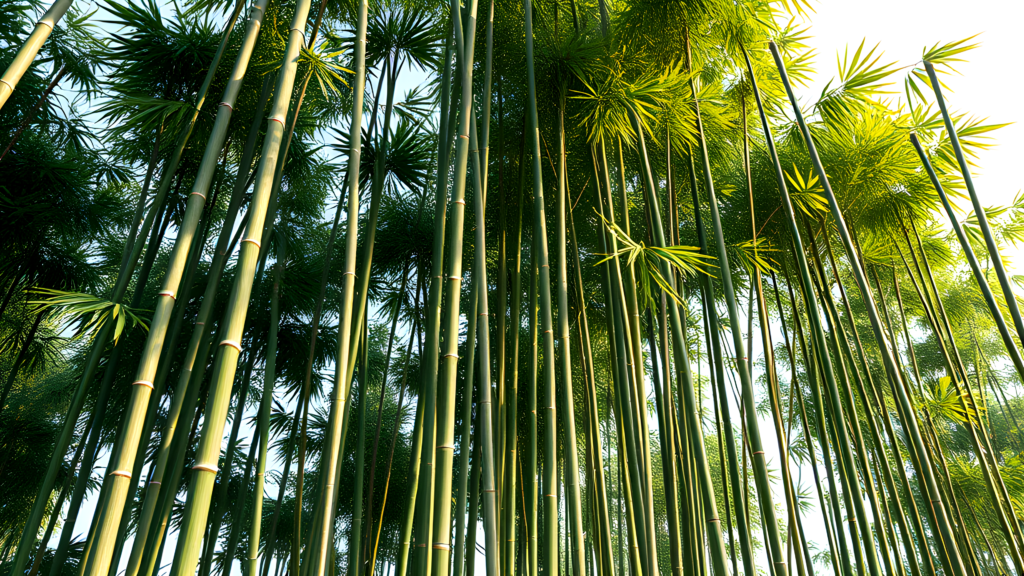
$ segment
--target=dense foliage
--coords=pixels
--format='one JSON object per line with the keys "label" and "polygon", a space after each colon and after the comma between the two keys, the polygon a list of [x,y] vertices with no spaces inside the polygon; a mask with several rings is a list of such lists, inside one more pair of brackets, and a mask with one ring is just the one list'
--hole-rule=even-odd
{"label": "dense foliage", "polygon": [[888,63],[879,47],[853,47],[841,56],[839,75],[813,100],[795,96],[813,75],[808,6],[798,0],[591,0],[508,2],[282,0],[165,2],[106,0],[96,8],[9,0],[0,16],[0,263],[0,569],[13,575],[326,574],[419,576],[632,574],[968,576],[1024,574],[1024,469],[1021,428],[1024,324],[1006,254],[1024,239],[1024,201],[983,209],[969,170],[997,126],[947,108],[942,80],[974,45],[970,39],[927,47],[917,63]]}

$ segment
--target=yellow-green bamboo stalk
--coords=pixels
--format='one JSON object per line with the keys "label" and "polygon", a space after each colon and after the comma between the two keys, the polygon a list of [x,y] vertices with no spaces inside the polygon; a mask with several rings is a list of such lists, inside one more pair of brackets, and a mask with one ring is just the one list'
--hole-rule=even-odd
{"label": "yellow-green bamboo stalk", "polygon": [[[466,182],[471,139],[476,149],[476,135],[472,88],[477,2],[470,0],[467,6],[465,27],[460,17],[461,5],[454,0],[451,7],[454,30],[457,60],[462,77],[458,136],[456,140],[454,179],[452,183],[452,212],[450,216],[448,268],[445,275],[447,287],[442,324],[444,345],[437,385],[436,416],[436,445],[428,448],[434,450],[435,474],[432,535],[433,539],[427,557],[431,564],[422,563],[418,566],[421,574],[428,573],[438,576],[447,576],[450,567],[451,523],[451,500],[459,334]],[[483,219],[485,192],[482,188],[479,157],[474,150],[473,155],[476,221],[474,276],[481,275],[476,285],[482,289],[486,285],[486,263],[482,257],[485,249]],[[481,325],[478,333],[481,370],[490,364],[488,343],[487,298],[480,298],[478,302]],[[489,435],[483,444],[485,487],[490,472],[491,487],[493,488],[493,445]],[[481,403],[491,400],[489,370],[486,375],[482,372],[480,380]],[[485,492],[485,527],[488,501],[494,505],[494,492]],[[481,421],[486,421],[491,414],[490,404],[483,409]],[[498,553],[487,539],[488,558]],[[492,467],[488,470],[488,453]]]}
{"label": "yellow-green bamboo stalk", "polygon": [[359,165],[361,154],[361,129],[366,70],[365,61],[368,0],[360,0],[357,9],[356,47],[354,57],[356,72],[353,87],[352,119],[350,126],[348,163],[354,168],[348,171],[348,204],[345,255],[342,292],[342,305],[338,328],[339,337],[334,390],[331,401],[328,425],[321,461],[323,472],[323,488],[318,506],[317,519],[311,529],[311,536],[316,552],[307,559],[309,565],[306,573],[312,576],[323,576],[327,569],[327,551],[332,548],[330,537],[335,515],[334,495],[344,421],[351,388],[351,378],[347,370],[350,358],[354,351],[352,341],[353,310],[358,238],[359,195]]}
{"label": "yellow-green bamboo stalk", "polygon": [[192,469],[193,473],[171,575],[182,576],[194,574],[210,505],[210,498],[214,485],[231,389],[241,349],[241,343],[255,271],[260,254],[260,242],[267,212],[274,175],[284,131],[284,122],[288,109],[310,4],[310,0],[300,0],[297,5],[282,63],[256,178],[249,221],[239,250],[236,276],[222,331],[224,338],[219,344],[217,368],[211,381],[207,411],[200,442]]}
{"label": "yellow-green bamboo stalk", "polygon": [[96,513],[101,515],[96,540],[84,573],[88,576],[101,576],[107,573],[129,485],[157,369],[183,271],[205,204],[210,185],[217,167],[219,155],[225,141],[234,105],[241,87],[259,31],[262,18],[269,0],[260,0],[252,8],[245,36],[222,100],[192,191],[187,200],[185,212],[168,265],[167,271],[135,379],[120,442],[115,449],[116,458],[111,462],[105,483],[109,484],[110,496]]}
{"label": "yellow-green bamboo stalk", "polygon": [[53,28],[60,20],[71,6],[73,0],[57,0],[44,14],[37,23],[34,30],[19,50],[14,59],[0,79],[0,111],[10,97],[18,83],[31,66],[41,48],[52,32]]}

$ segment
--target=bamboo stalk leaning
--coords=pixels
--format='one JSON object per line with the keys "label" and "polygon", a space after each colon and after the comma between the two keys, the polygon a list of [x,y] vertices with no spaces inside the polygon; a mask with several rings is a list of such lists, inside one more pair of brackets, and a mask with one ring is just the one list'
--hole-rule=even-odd
{"label": "bamboo stalk leaning", "polygon": [[259,166],[257,172],[250,216],[239,251],[237,271],[222,330],[224,338],[218,345],[218,364],[211,381],[207,412],[195,461],[192,478],[171,574],[176,576],[193,575],[199,557],[199,548],[210,505],[210,499],[218,469],[220,448],[231,389],[241,349],[241,340],[257,263],[274,174],[284,130],[284,122],[288,109],[310,4],[309,0],[300,0],[296,6],[268,123]]}
{"label": "bamboo stalk leaning", "polygon": [[0,111],[8,100],[23,76],[31,66],[43,45],[49,37],[56,25],[72,5],[73,0],[56,0],[37,22],[33,31],[19,50],[13,61],[0,79]]}
{"label": "bamboo stalk leaning", "polygon": [[110,485],[110,496],[96,513],[101,515],[98,537],[85,572],[86,576],[99,576],[107,574],[116,533],[123,511],[136,456],[159,362],[187,257],[191,249],[221,151],[226,137],[234,105],[241,87],[269,0],[260,0],[252,7],[243,43],[227,86],[195,181],[187,201],[185,212],[176,239],[140,364],[132,390],[120,444],[115,451],[117,458],[111,462],[105,481]]}
{"label": "bamboo stalk leaning", "polygon": [[[926,449],[916,418],[908,417],[903,420],[918,460],[918,472],[922,478],[933,505],[936,527],[950,556],[954,576],[962,576],[966,573],[944,503],[941,499],[931,464],[931,459]],[[790,100],[815,170],[821,181],[830,211],[838,229],[845,248],[848,254],[855,254],[844,219],[818,156],[814,141],[809,132],[787,76],[784,62],[775,44],[769,42],[769,46]],[[872,293],[867,285],[863,271],[855,259],[851,259],[851,268],[865,302],[872,329],[879,343],[886,371],[894,385],[899,406],[907,416],[914,413],[903,376],[897,367],[891,351],[886,343]]]}

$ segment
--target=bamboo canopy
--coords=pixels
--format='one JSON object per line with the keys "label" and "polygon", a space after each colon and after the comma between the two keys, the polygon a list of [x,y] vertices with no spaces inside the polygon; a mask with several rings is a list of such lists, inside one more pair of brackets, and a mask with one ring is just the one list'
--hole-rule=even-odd
{"label": "bamboo canopy", "polygon": [[34,1],[12,0],[0,13],[0,135],[0,361],[0,572],[14,576],[232,576],[547,576],[816,576],[1024,576],[1024,432],[1021,284],[1009,256],[1024,237],[1024,199],[989,207],[971,174],[1000,126],[957,111],[950,76],[978,44],[974,37],[926,47],[917,62],[888,62],[880,46],[853,45],[839,57],[839,75],[811,99],[813,14],[802,0],[579,1],[273,0],[111,1],[91,11],[61,0],[45,10]]}

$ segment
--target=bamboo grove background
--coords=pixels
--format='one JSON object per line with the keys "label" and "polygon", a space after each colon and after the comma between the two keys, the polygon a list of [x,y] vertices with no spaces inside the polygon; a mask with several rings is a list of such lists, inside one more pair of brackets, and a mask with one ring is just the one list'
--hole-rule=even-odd
{"label": "bamboo grove background", "polygon": [[839,76],[812,100],[795,97],[815,73],[807,41],[810,7],[795,0],[541,0],[533,1],[287,0],[104,3],[98,7],[8,0],[0,11],[0,145],[0,570],[10,575],[352,575],[439,576],[728,574],[918,576],[1024,574],[1021,352],[1024,322],[1006,254],[1024,239],[1024,201],[987,207],[971,179],[972,160],[998,127],[960,111],[943,81],[975,45],[972,38],[926,47],[919,62],[889,63],[879,47],[853,46],[840,56]]}

